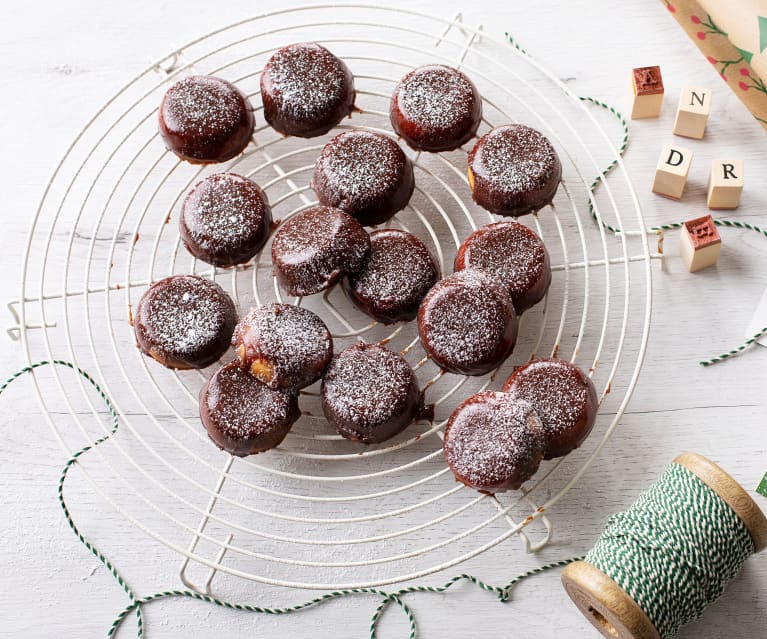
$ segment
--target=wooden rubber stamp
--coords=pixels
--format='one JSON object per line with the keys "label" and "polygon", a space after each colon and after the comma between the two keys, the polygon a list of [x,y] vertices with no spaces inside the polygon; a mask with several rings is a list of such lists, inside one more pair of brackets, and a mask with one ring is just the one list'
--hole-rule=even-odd
{"label": "wooden rubber stamp", "polygon": [[703,138],[711,106],[712,92],[709,88],[692,88],[688,87],[683,89],[680,98],[673,130],[674,134],[685,137],[699,139]]}
{"label": "wooden rubber stamp", "polygon": [[710,209],[734,209],[738,207],[744,183],[744,168],[742,160],[713,160],[708,185],[707,204]]}
{"label": "wooden rubber stamp", "polygon": [[652,190],[655,193],[676,200],[681,199],[687,180],[692,160],[693,152],[687,149],[668,144],[664,146],[657,164]]}
{"label": "wooden rubber stamp", "polygon": [[721,251],[721,239],[718,231],[711,216],[707,215],[702,217],[684,222],[680,234],[680,254],[689,272],[694,272],[715,264]]}
{"label": "wooden rubber stamp", "polygon": [[664,93],[664,87],[659,66],[651,66],[632,69],[631,119],[638,119],[659,117],[661,111]]}

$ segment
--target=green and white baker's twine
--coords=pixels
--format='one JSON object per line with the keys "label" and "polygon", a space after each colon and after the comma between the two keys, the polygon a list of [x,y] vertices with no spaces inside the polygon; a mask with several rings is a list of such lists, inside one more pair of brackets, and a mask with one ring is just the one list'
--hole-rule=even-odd
{"label": "green and white baker's twine", "polygon": [[[754,543],[744,523],[723,499],[684,466],[673,463],[653,486],[626,511],[611,517],[597,543],[584,559],[613,579],[644,611],[663,639],[673,639],[679,627],[699,617],[710,603],[719,597],[729,580],[737,575],[746,559],[754,552]],[[518,576],[503,586],[490,585],[469,574],[459,574],[440,586],[410,586],[391,592],[376,588],[357,588],[334,591],[288,607],[266,607],[228,601],[190,590],[168,590],[141,597],[137,595],[109,560],[82,533],[74,522],[64,497],[64,485],[70,470],[83,454],[114,436],[119,426],[118,416],[113,404],[94,379],[86,372],[66,360],[39,361],[20,370],[0,386],[1,395],[14,380],[40,367],[52,364],[72,369],[88,381],[100,395],[109,410],[112,426],[109,433],[77,451],[67,460],[58,481],[58,499],[68,524],[81,543],[105,566],[129,597],[129,603],[118,615],[106,633],[112,638],[128,616],[135,613],[138,638],[144,637],[143,606],[160,599],[188,598],[239,611],[275,615],[294,613],[338,598],[355,595],[373,595],[381,598],[368,627],[370,639],[376,639],[377,625],[384,610],[393,602],[406,614],[409,625],[409,639],[415,639],[417,634],[416,619],[404,596],[414,593],[444,593],[459,581],[468,581],[495,595],[500,602],[507,602],[515,585],[530,576],[577,561],[581,557],[545,564]]]}
{"label": "green and white baker's twine", "polygon": [[[589,186],[590,194],[588,203],[590,216],[606,230],[615,234],[622,233],[620,229],[598,218],[594,205],[593,194],[595,190],[618,164],[618,160],[614,159],[596,176]],[[622,156],[628,146],[630,135],[628,122],[621,112],[608,104],[589,96],[579,96],[580,100],[600,107],[610,112],[617,120],[621,127],[622,137],[618,149],[618,154]],[[701,366],[709,366],[730,358],[744,351],[767,333],[767,325],[736,347],[728,351],[699,362]],[[714,224],[719,227],[727,227],[753,231],[767,237],[767,230],[751,224],[735,220],[714,220]],[[654,226],[649,228],[646,232],[659,234],[665,231],[681,229],[684,224],[680,222]],[[524,54],[530,56],[509,33],[505,33],[507,38],[511,45]]]}
{"label": "green and white baker's twine", "polygon": [[674,638],[680,627],[700,617],[708,605],[720,596],[729,580],[739,573],[743,564],[755,549],[753,540],[745,524],[725,501],[711,488],[684,466],[673,462],[654,485],[626,511],[612,516],[594,548],[586,556],[585,561],[609,576],[640,606],[663,639]]}
{"label": "green and white baker's twine", "polygon": [[[621,233],[621,229],[611,225],[598,218],[594,205],[593,194],[595,190],[609,173],[617,166],[617,158],[608,164],[590,185],[589,210],[593,219],[599,223],[606,230],[616,234]],[[735,348],[705,360],[701,360],[699,364],[706,367],[728,359],[744,351],[767,333],[767,325],[747,339]],[[607,110],[615,116],[621,126],[623,137],[618,149],[618,153],[622,156],[628,145],[629,139],[629,128],[625,117],[613,107],[591,97],[583,96],[580,100],[593,104]],[[734,228],[753,231],[767,237],[767,230],[749,223],[736,220],[715,219],[714,224],[719,227]],[[683,221],[649,227],[646,232],[659,234],[665,231],[682,229]]]}
{"label": "green and white baker's twine", "polygon": [[[673,637],[678,627],[700,615],[707,604],[720,594],[728,580],[738,572],[743,562],[753,551],[753,543],[742,521],[715,493],[682,466],[673,463],[659,481],[626,512],[613,516],[595,547],[585,559],[609,575],[637,601],[665,639]],[[414,614],[403,598],[412,593],[444,593],[458,582],[467,581],[495,595],[500,602],[507,602],[515,585],[530,576],[577,561],[580,557],[549,563],[519,575],[503,586],[490,585],[469,574],[459,574],[440,586],[411,586],[391,592],[376,588],[358,588],[333,591],[288,607],[265,607],[228,601],[190,590],[169,590],[141,597],[136,594],[107,557],[84,536],[75,523],[64,497],[64,486],[70,470],[84,454],[112,437],[119,428],[118,415],[110,399],[90,375],[70,362],[61,360],[44,361],[25,366],[0,385],[0,396],[13,381],[41,366],[54,365],[70,368],[87,380],[99,394],[107,407],[111,418],[111,432],[74,453],[65,464],[58,482],[58,500],[68,525],[81,543],[104,565],[128,596],[129,602],[108,629],[107,637],[113,637],[125,619],[133,613],[136,618],[138,638],[144,637],[143,606],[160,599],[189,598],[240,611],[276,615],[291,614],[344,596],[371,595],[381,598],[369,625],[369,638],[376,639],[377,625],[384,610],[393,602],[406,614],[409,624],[409,639],[416,639],[417,627]],[[588,96],[579,98],[610,111],[622,125],[624,136],[618,152],[623,155],[629,140],[628,125],[622,114],[609,105]],[[767,327],[737,348],[701,363],[706,366],[730,357],[743,350],[767,332]],[[752,230],[767,236],[767,231],[743,222],[715,219],[715,225]],[[618,163],[614,159],[589,186],[592,192]],[[650,232],[679,229],[682,223],[651,227]],[[669,518],[661,527],[655,519],[661,508]],[[601,222],[606,230],[619,234],[621,230]],[[510,35],[506,34],[511,44],[526,53]],[[598,219],[590,197],[589,207],[594,220]],[[617,544],[625,544],[631,539],[630,553]],[[734,543],[720,543],[724,539],[732,539]],[[763,482],[767,497],[767,478]]]}
{"label": "green and white baker's twine", "polygon": [[225,608],[247,612],[275,615],[294,613],[342,597],[354,595],[374,595],[382,599],[373,614],[369,628],[369,639],[375,639],[377,635],[377,625],[384,610],[393,602],[406,614],[409,624],[409,639],[415,639],[417,632],[416,620],[411,609],[402,598],[410,593],[444,593],[458,582],[467,581],[495,595],[500,602],[509,601],[513,587],[527,577],[569,564],[581,558],[577,557],[546,564],[519,575],[503,586],[490,585],[469,574],[457,575],[441,586],[411,586],[391,592],[376,588],[355,588],[328,592],[307,601],[286,607],[265,607],[242,603],[231,602],[190,590],[169,590],[141,597],[135,593],[108,558],[83,535],[75,523],[64,497],[64,485],[71,468],[76,465],[81,456],[109,439],[117,432],[119,425],[118,413],[111,401],[98,384],[88,373],[70,362],[61,360],[44,360],[25,367],[16,372],[0,386],[0,396],[13,381],[37,368],[48,365],[64,366],[77,372],[92,385],[107,406],[111,419],[111,429],[109,433],[77,451],[67,461],[58,480],[58,500],[69,526],[82,544],[105,566],[129,597],[129,603],[119,614],[108,630],[107,637],[113,637],[125,619],[132,613],[136,616],[138,638],[144,637],[143,606],[160,599],[177,598],[187,598],[199,600]]}

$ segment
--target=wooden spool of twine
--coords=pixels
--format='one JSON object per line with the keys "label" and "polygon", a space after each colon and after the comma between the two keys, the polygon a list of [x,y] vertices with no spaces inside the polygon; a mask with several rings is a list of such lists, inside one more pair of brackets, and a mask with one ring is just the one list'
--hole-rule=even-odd
{"label": "wooden spool of twine", "polygon": [[679,627],[699,617],[707,606],[720,595],[729,579],[736,575],[747,557],[767,547],[767,519],[747,492],[727,473],[707,458],[693,453],[683,453],[676,458],[656,484],[626,511],[611,518],[598,542],[585,559],[567,566],[562,575],[562,582],[570,598],[595,627],[608,639],[672,639]]}

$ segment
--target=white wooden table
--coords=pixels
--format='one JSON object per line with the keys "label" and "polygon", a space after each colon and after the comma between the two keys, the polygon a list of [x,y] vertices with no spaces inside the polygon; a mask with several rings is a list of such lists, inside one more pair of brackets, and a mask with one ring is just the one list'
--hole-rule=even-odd
{"label": "white wooden table", "polygon": [[[767,240],[749,232],[723,231],[725,245],[718,267],[692,276],[684,271],[671,244],[664,270],[654,269],[654,312],[650,347],[639,385],[620,428],[594,466],[560,506],[556,541],[541,554],[512,567],[499,564],[497,554],[472,560],[465,569],[495,584],[543,561],[584,553],[590,547],[608,515],[629,505],[679,451],[694,450],[715,458],[751,491],[767,468],[764,375],[767,351],[759,347],[734,360],[706,370],[696,364],[700,356],[717,353],[737,344],[766,283]],[[88,0],[66,3],[44,1],[17,5],[0,23],[0,75],[3,100],[0,120],[3,242],[0,301],[16,296],[26,230],[47,178],[77,129],[128,78],[171,49],[208,30],[285,4],[271,0],[220,3],[175,0],[104,4]],[[650,225],[705,215],[705,160],[698,163],[682,204],[653,197],[649,189],[660,144],[669,139],[676,95],[683,84],[714,86],[715,104],[705,141],[689,143],[704,159],[724,154],[746,160],[747,184],[740,208],[729,217],[765,226],[767,205],[765,135],[659,3],[574,0],[566,3],[506,3],[417,0],[410,7],[447,16],[463,9],[466,21],[499,33],[508,30],[541,61],[583,95],[592,95],[621,106],[630,67],[661,64],[667,87],[667,104],[661,119],[637,125],[626,159]],[[56,502],[55,485],[64,457],[44,425],[26,381],[21,381],[0,400],[0,483],[0,566],[0,635],[10,637],[98,637],[126,602],[126,595],[69,531]],[[413,600],[422,636],[587,637],[597,636],[567,599],[555,571],[522,584],[505,607],[474,587],[446,596],[424,595]],[[147,607],[148,637],[363,637],[375,602],[361,598],[340,601],[312,611],[281,618],[247,615],[187,601],[162,601]],[[75,474],[67,490],[74,514],[85,533],[114,560],[135,590],[143,594],[175,586],[178,556],[124,524]],[[681,638],[763,637],[767,626],[767,557],[754,558],[700,622],[682,631]],[[231,599],[278,606],[302,599],[294,592],[234,582],[226,592]],[[17,368],[23,359],[18,345],[6,340],[0,350],[0,369],[4,376]],[[383,619],[381,637],[406,637],[405,617],[393,611]],[[134,626],[128,621],[119,636],[133,636]]]}

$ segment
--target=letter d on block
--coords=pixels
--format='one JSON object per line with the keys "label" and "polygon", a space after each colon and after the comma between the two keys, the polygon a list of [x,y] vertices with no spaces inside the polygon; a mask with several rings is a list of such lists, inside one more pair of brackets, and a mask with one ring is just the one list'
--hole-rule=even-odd
{"label": "letter d on block", "polygon": [[657,165],[652,190],[655,193],[678,201],[682,197],[688,176],[693,154],[690,150],[680,147],[669,145],[663,146]]}
{"label": "letter d on block", "polygon": [[683,153],[676,149],[669,147],[669,155],[665,163],[673,167],[679,166],[683,163],[684,159]]}

